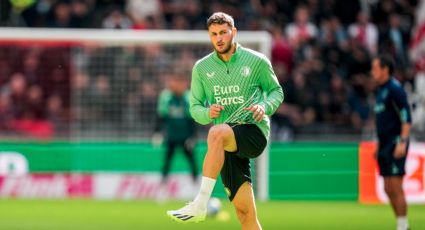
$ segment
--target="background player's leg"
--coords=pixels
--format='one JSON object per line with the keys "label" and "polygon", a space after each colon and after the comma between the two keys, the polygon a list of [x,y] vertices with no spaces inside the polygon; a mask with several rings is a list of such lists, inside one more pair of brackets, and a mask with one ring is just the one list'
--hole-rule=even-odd
{"label": "background player's leg", "polygon": [[240,222],[242,226],[242,230],[260,230],[262,229],[257,217],[255,202],[254,195],[251,184],[245,181],[238,190],[232,202],[236,210],[237,215]]}
{"label": "background player's leg", "polygon": [[188,146],[183,144],[183,148],[186,158],[187,158],[191,168],[193,181],[195,182],[197,179],[197,165],[196,167],[195,157],[193,153],[193,149],[192,148]]}
{"label": "background player's leg", "polygon": [[172,159],[175,151],[175,147],[176,147],[175,143],[169,142],[167,142],[167,147],[165,156],[163,169],[162,172],[162,183],[165,183],[167,179],[170,168],[171,162]]}
{"label": "background player's leg", "polygon": [[398,223],[399,227],[400,225],[405,226],[406,230],[408,225],[407,220],[407,206],[405,197],[404,192],[402,188],[403,177],[401,176],[387,176],[385,177],[384,178],[384,189],[390,200],[391,205],[397,218],[397,221],[403,223]]}
{"label": "background player's leg", "polygon": [[396,216],[406,216],[407,212],[406,202],[403,189],[402,188],[402,177],[396,176],[391,176],[389,177],[384,177],[384,185],[385,191],[388,196],[390,200],[390,202]]}

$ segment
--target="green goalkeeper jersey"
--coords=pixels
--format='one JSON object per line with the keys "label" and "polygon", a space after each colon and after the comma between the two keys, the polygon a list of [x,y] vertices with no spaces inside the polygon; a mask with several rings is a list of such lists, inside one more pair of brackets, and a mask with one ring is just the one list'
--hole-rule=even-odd
{"label": "green goalkeeper jersey", "polygon": [[185,92],[183,96],[178,96],[168,89],[164,89],[160,94],[157,107],[157,111],[159,116],[165,123],[165,135],[168,141],[181,142],[186,140],[194,135],[195,125],[189,114],[189,92]]}
{"label": "green goalkeeper jersey", "polygon": [[[190,112],[195,121],[201,124],[208,124],[214,121],[214,124],[233,123],[245,124],[247,123],[256,124],[268,139],[270,131],[270,117],[276,110],[283,101],[283,91],[277,80],[270,62],[263,54],[241,46],[237,44],[236,50],[227,63],[221,60],[216,52],[213,52],[196,62],[193,68],[192,73],[190,104]],[[257,104],[264,105],[266,115],[260,123],[256,122],[252,117],[252,112],[242,110],[245,108]],[[207,106],[212,104],[218,104],[224,106],[224,110],[220,112],[220,117],[213,119],[209,119],[209,109]]]}

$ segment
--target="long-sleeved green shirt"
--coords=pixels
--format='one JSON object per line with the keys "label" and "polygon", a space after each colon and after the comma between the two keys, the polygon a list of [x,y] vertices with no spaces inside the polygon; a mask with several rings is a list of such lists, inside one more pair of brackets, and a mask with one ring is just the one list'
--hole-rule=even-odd
{"label": "long-sleeved green shirt", "polygon": [[195,124],[190,116],[189,111],[189,92],[185,92],[183,96],[177,96],[167,89],[164,89],[160,94],[157,107],[157,112],[160,118],[162,118],[165,123],[165,135],[168,141],[184,141],[194,135]]}
{"label": "long-sleeved green shirt", "polygon": [[[268,139],[270,131],[270,117],[283,101],[283,90],[279,84],[269,60],[262,54],[247,48],[241,47],[238,43],[236,50],[229,61],[225,62],[221,60],[216,52],[211,53],[198,61],[193,67],[192,74],[190,104],[190,112],[195,121],[201,124],[208,124],[212,122],[215,124],[232,123],[249,123],[256,124]],[[252,117],[252,112],[242,110],[245,108],[257,104],[264,105],[266,115],[260,123],[256,122]],[[213,119],[209,119],[209,109],[206,105],[217,104],[224,106],[224,110],[220,112],[220,117]]]}

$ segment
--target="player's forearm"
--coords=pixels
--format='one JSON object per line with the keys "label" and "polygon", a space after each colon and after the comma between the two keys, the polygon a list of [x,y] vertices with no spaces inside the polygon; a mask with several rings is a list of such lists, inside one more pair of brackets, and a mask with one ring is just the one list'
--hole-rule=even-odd
{"label": "player's forearm", "polygon": [[266,115],[271,116],[277,109],[283,101],[284,97],[282,88],[279,83],[271,65],[270,61],[265,58],[262,62],[260,66],[261,66],[262,72],[263,77],[260,78],[260,83],[263,90],[267,95],[262,104],[260,105],[264,106],[265,112]]}
{"label": "player's forearm", "polygon": [[411,124],[406,122],[407,123],[403,123],[402,126],[401,132],[400,135],[400,139],[408,139],[410,135]]}
{"label": "player's forearm", "polygon": [[260,104],[264,106],[266,116],[267,115],[270,116],[278,109],[278,108],[283,101],[284,97],[282,88],[280,87],[276,87],[267,97],[263,103]]}
{"label": "player's forearm", "polygon": [[201,105],[191,105],[190,108],[190,113],[193,119],[198,123],[204,125],[211,123],[213,121],[209,116],[209,109]]}
{"label": "player's forearm", "polygon": [[205,93],[204,88],[202,84],[202,82],[197,71],[196,64],[192,70],[192,77],[190,94],[189,98],[190,108],[189,110],[192,117],[197,123],[204,125],[211,123],[212,121],[209,116],[209,109],[204,106],[205,98]]}

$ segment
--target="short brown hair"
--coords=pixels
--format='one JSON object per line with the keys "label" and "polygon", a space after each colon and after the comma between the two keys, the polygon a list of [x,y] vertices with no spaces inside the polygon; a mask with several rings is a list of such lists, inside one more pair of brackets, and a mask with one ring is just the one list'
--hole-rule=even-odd
{"label": "short brown hair", "polygon": [[229,26],[234,27],[234,21],[233,17],[225,13],[221,12],[218,12],[214,13],[208,18],[207,23],[207,28],[209,28],[211,24],[219,24],[221,25],[227,23]]}

